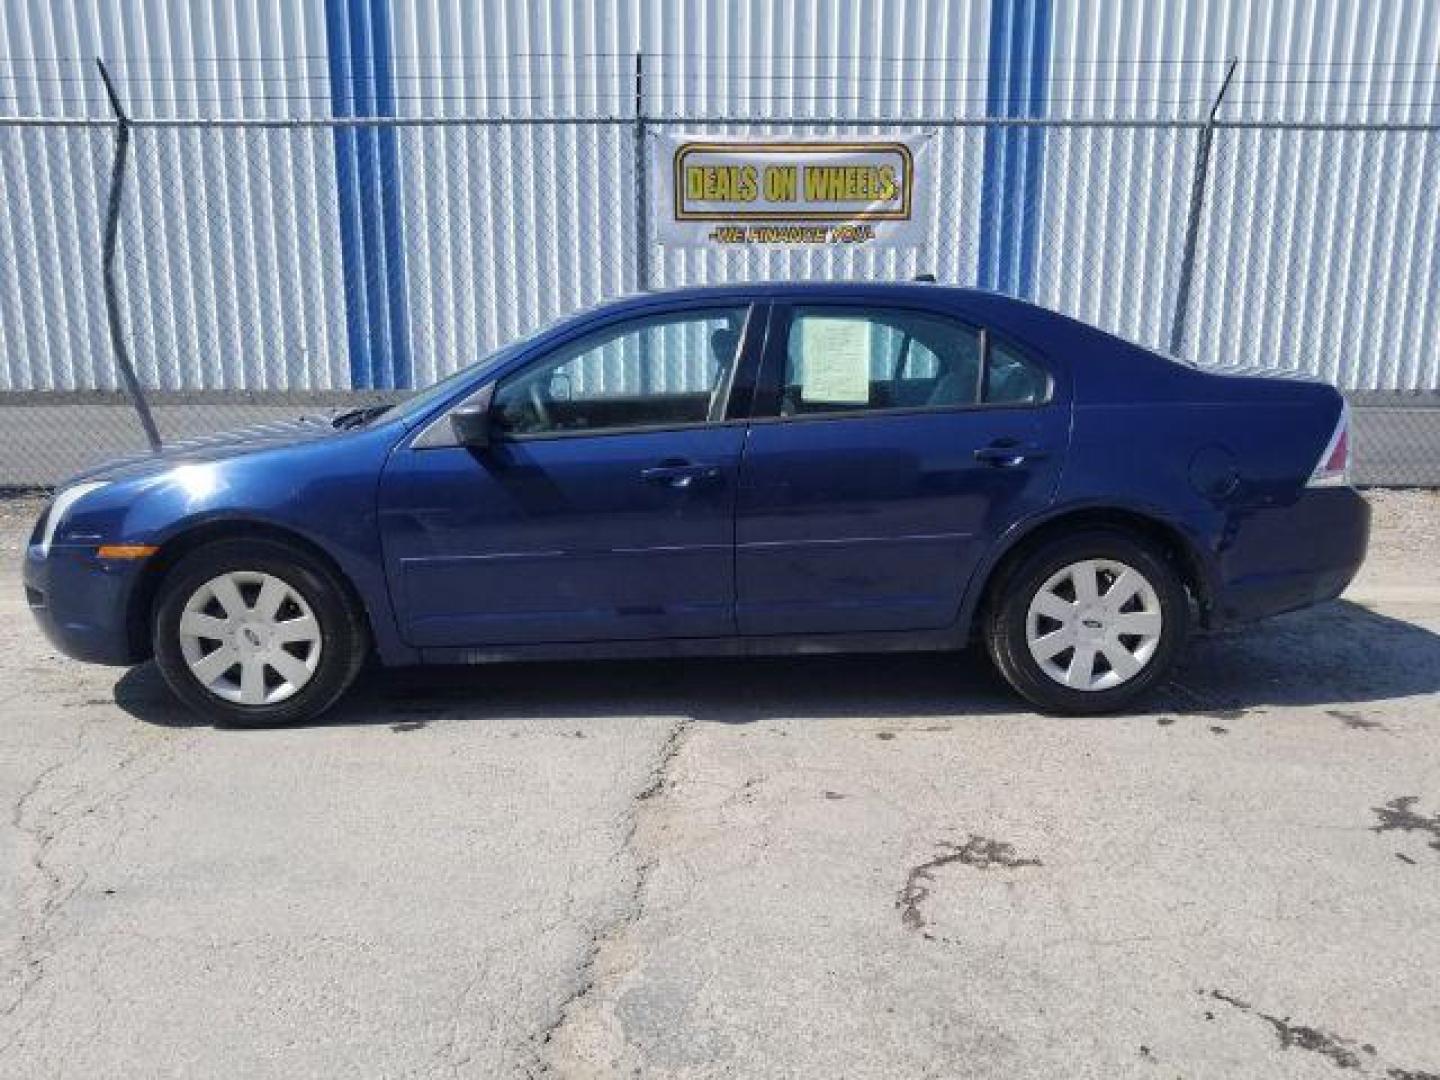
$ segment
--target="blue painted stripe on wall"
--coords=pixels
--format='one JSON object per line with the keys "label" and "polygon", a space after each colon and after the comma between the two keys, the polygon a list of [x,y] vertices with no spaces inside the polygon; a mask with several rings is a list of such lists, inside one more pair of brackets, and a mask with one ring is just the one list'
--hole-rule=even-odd
{"label": "blue painted stripe on wall", "polygon": [[[1045,154],[1045,131],[1038,128],[986,128],[981,197],[981,229],[977,282],[982,286],[1021,296],[1033,296],[1039,233],[1040,192]],[[1048,110],[1048,75],[1052,17],[1051,0],[992,0],[987,83],[987,115],[1010,117],[1044,117]]]}
{"label": "blue painted stripe on wall", "polygon": [[[340,233],[348,353],[351,387],[362,387],[370,384],[369,321],[364,290],[364,256],[356,178],[356,155],[350,133],[337,129],[334,134],[339,229]],[[354,89],[351,84],[349,31],[346,0],[325,0],[327,54],[332,112],[335,116],[351,115],[354,107]]]}
{"label": "blue painted stripe on wall", "polygon": [[[396,133],[393,128],[336,129],[335,134],[336,170],[351,382],[353,388],[397,388],[412,384]],[[326,0],[326,32],[332,108],[335,116],[390,116],[395,114],[388,0]]]}

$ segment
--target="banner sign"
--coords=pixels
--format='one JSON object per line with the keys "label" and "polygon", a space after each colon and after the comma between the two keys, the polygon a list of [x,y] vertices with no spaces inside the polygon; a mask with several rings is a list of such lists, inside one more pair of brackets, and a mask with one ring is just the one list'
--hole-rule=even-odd
{"label": "banner sign", "polygon": [[921,205],[927,186],[921,182],[928,136],[891,140],[852,139],[813,141],[717,140],[665,133],[652,138],[649,165],[655,217],[655,240],[662,245],[707,248],[863,246],[918,246],[924,242],[927,218]]}

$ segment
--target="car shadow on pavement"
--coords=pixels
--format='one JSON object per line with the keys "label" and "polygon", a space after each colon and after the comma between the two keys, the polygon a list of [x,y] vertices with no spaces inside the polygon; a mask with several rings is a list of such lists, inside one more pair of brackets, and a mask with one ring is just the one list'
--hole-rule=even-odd
{"label": "car shadow on pavement", "polygon": [[1373,611],[1352,601],[1340,600],[1232,630],[1193,638],[1171,679],[1147,702],[1146,710],[1234,717],[1250,709],[1268,706],[1344,706],[1391,701],[1440,693],[1440,635],[1408,621]]}
{"label": "car shadow on pavement", "polygon": [[[747,723],[772,717],[914,717],[1015,712],[1016,701],[979,652],[958,653],[897,653],[833,656],[527,662],[367,670],[344,700],[317,723],[324,725],[409,723],[426,721],[678,716],[719,723]],[[128,671],[115,686],[116,703],[137,718],[160,725],[187,726],[199,722],[172,698],[152,663]]]}
{"label": "car shadow on pavement", "polygon": [[[1023,712],[1026,706],[1005,687],[978,646],[961,653],[900,653],[830,656],[541,662],[367,671],[344,701],[319,722],[328,725],[420,724],[433,720],[569,719],[683,715],[699,721],[742,724],[772,718],[915,718],[990,715]],[[1348,705],[1440,693],[1440,634],[1343,600],[1239,630],[1193,638],[1174,676],[1130,711],[1235,718],[1255,706]],[[152,663],[128,671],[115,685],[116,704],[144,722],[176,727],[204,724],[173,700]]]}

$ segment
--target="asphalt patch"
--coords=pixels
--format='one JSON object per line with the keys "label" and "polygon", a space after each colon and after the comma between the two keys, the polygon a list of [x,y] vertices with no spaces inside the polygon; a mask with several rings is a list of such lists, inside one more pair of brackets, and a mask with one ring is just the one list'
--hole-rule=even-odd
{"label": "asphalt patch", "polygon": [[1371,828],[1371,832],[1384,833],[1392,831],[1413,832],[1418,831],[1429,835],[1431,839],[1428,844],[1431,849],[1440,852],[1440,814],[1425,817],[1415,812],[1414,807],[1420,797],[1411,795],[1394,798],[1381,807],[1371,808],[1381,822]]}
{"label": "asphalt patch", "polygon": [[895,907],[900,913],[902,925],[930,939],[922,905],[930,895],[935,881],[935,871],[952,864],[959,864],[983,871],[999,868],[1012,869],[1039,867],[1043,865],[1039,859],[1019,857],[1011,844],[971,834],[962,845],[940,840],[937,846],[942,850],[933,858],[910,869],[895,902]]}
{"label": "asphalt patch", "polygon": [[1346,727],[1352,730],[1373,731],[1383,731],[1387,730],[1382,722],[1366,717],[1360,713],[1346,710],[1334,709],[1325,709],[1327,715],[1342,722]]}
{"label": "asphalt patch", "polygon": [[[1262,1020],[1272,1028],[1282,1049],[1298,1049],[1317,1054],[1339,1068],[1349,1070],[1365,1069],[1367,1075],[1374,1075],[1371,1067],[1378,1066],[1379,1053],[1373,1044],[1342,1036],[1308,1025],[1294,1024],[1289,1017],[1277,1017],[1261,1011],[1248,1002],[1212,988],[1209,997]],[[1440,1080],[1440,1072],[1391,1066],[1385,1069],[1384,1076],[1389,1080]],[[1207,1011],[1206,1018],[1213,1019],[1213,1013]]]}
{"label": "asphalt patch", "polygon": [[1254,1016],[1270,1025],[1274,1031],[1282,1049],[1295,1048],[1318,1054],[1341,1069],[1359,1069],[1363,1060],[1376,1056],[1373,1045],[1342,1037],[1312,1026],[1293,1024],[1290,1017],[1279,1017],[1260,1011],[1249,1002],[1213,989],[1209,996],[1238,1010]]}

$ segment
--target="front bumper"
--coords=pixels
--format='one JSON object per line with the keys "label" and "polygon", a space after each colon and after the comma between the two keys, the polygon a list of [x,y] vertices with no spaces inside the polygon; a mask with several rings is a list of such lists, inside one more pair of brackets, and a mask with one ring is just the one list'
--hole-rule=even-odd
{"label": "front bumper", "polygon": [[28,605],[48,640],[64,654],[83,661],[114,665],[132,665],[145,659],[148,654],[144,633],[135,633],[130,619],[131,603],[142,566],[132,561],[105,561],[98,558],[94,545],[52,545],[47,556],[42,554],[38,544],[31,543],[26,552],[23,575]]}
{"label": "front bumper", "polygon": [[1361,495],[1350,487],[1306,489],[1294,504],[1243,511],[1231,521],[1220,554],[1220,579],[1214,600],[1215,621],[1220,624],[1244,622],[1300,608],[1338,597],[1353,579],[1365,557],[1370,527],[1370,507]]}

